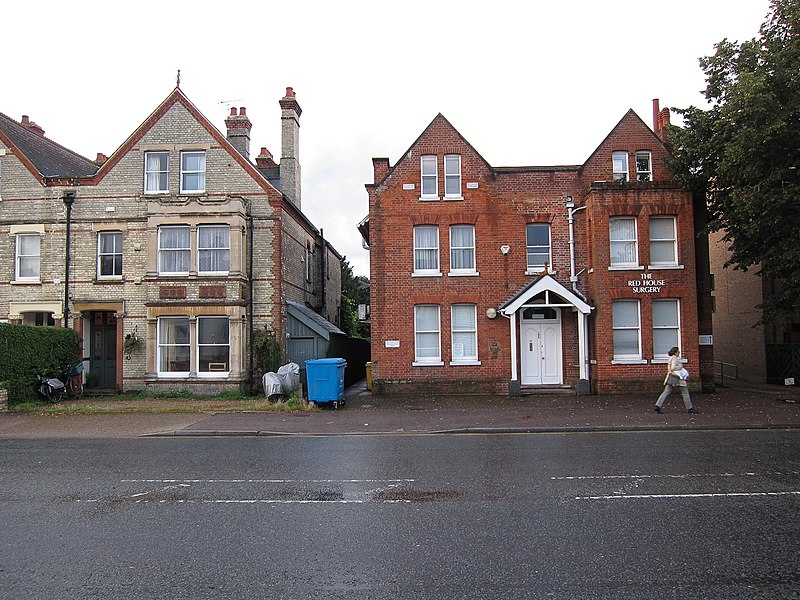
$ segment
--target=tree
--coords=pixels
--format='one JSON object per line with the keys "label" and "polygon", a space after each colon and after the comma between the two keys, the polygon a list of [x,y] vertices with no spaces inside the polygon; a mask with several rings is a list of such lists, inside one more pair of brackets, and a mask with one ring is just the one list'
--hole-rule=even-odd
{"label": "tree", "polygon": [[701,201],[708,201],[709,231],[723,231],[731,253],[727,266],[744,270],[755,269],[764,278],[780,282],[779,291],[762,304],[764,322],[781,324],[800,312],[800,140],[800,0],[773,0],[758,37],[740,44],[725,39],[715,45],[715,55],[699,59],[708,84],[703,94],[711,107],[706,110],[693,106],[675,111],[684,117],[684,127],[670,127],[674,158],[670,166],[678,179]]}
{"label": "tree", "polygon": [[354,276],[352,267],[346,259],[342,261],[342,277],[341,324],[341,328],[348,337],[370,338],[370,327],[368,323],[364,323],[359,320],[358,308],[359,304],[369,305],[370,286],[369,279],[363,276]]}

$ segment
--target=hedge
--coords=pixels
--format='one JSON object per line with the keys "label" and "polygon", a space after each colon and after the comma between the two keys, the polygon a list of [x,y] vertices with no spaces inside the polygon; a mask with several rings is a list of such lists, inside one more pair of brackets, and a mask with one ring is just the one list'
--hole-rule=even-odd
{"label": "hedge", "polygon": [[57,376],[60,366],[79,360],[79,340],[76,332],[69,328],[0,324],[0,381],[4,382],[8,392],[8,405],[29,401],[42,400],[35,388],[39,375]]}

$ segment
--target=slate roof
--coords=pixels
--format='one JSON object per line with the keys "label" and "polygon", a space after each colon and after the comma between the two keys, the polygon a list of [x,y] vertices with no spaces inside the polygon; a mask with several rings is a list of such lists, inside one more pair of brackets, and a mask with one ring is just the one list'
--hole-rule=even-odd
{"label": "slate roof", "polygon": [[98,165],[86,158],[62,146],[43,136],[31,131],[3,113],[0,113],[0,132],[14,148],[29,160],[43,177],[90,177],[97,171]]}
{"label": "slate roof", "polygon": [[316,324],[317,328],[321,328],[329,333],[345,335],[343,331],[314,311],[310,308],[303,304],[287,300],[287,305],[293,308],[309,320]]}

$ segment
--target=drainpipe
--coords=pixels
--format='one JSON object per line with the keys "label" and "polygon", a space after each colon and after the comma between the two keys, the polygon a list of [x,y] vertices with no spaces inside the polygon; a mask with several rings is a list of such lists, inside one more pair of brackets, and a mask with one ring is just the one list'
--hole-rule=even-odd
{"label": "drainpipe", "polygon": [[566,203],[568,210],[569,236],[570,264],[570,280],[572,284],[573,291],[583,299],[586,300],[586,298],[577,288],[578,277],[576,273],[575,259],[574,214],[586,208],[586,205],[576,208],[575,209],[574,201],[572,196],[568,196]]}
{"label": "drainpipe", "polygon": [[253,274],[254,270],[254,258],[253,254],[254,244],[253,236],[254,230],[251,203],[246,201],[247,216],[248,224],[248,277],[249,281],[248,306],[248,318],[249,354],[248,377],[251,394],[255,385],[253,380],[254,370],[254,320],[253,316],[254,298],[254,278]]}
{"label": "drainpipe", "polygon": [[70,305],[69,287],[70,279],[70,252],[71,230],[71,217],[72,207],[76,197],[76,191],[65,191],[63,195],[63,202],[66,208],[66,238],[65,261],[65,280],[64,315],[64,327],[69,327]]}
{"label": "drainpipe", "polygon": [[[588,393],[589,387],[589,373],[587,337],[587,316],[582,313],[578,313],[578,320],[579,370],[580,372],[579,377],[581,381],[586,383],[579,383],[578,393],[581,395]],[[566,203],[568,210],[569,236],[570,264],[570,279],[573,291],[586,302],[587,298],[577,288],[578,276],[576,272],[575,259],[574,214],[585,209],[587,205],[575,208],[574,201],[572,196],[568,196]]]}

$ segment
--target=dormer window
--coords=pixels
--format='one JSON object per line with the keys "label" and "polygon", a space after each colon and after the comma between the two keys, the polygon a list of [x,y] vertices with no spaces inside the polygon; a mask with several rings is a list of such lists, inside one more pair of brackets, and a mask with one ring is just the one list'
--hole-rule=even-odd
{"label": "dormer window", "polygon": [[621,151],[612,152],[613,176],[613,181],[628,181],[628,156],[627,152]]}
{"label": "dormer window", "polygon": [[651,153],[648,151],[636,151],[636,163],[637,181],[652,181],[652,172]]}
{"label": "dormer window", "polygon": [[438,184],[437,159],[437,155],[423,155],[421,158],[421,198],[426,199],[438,199]]}

